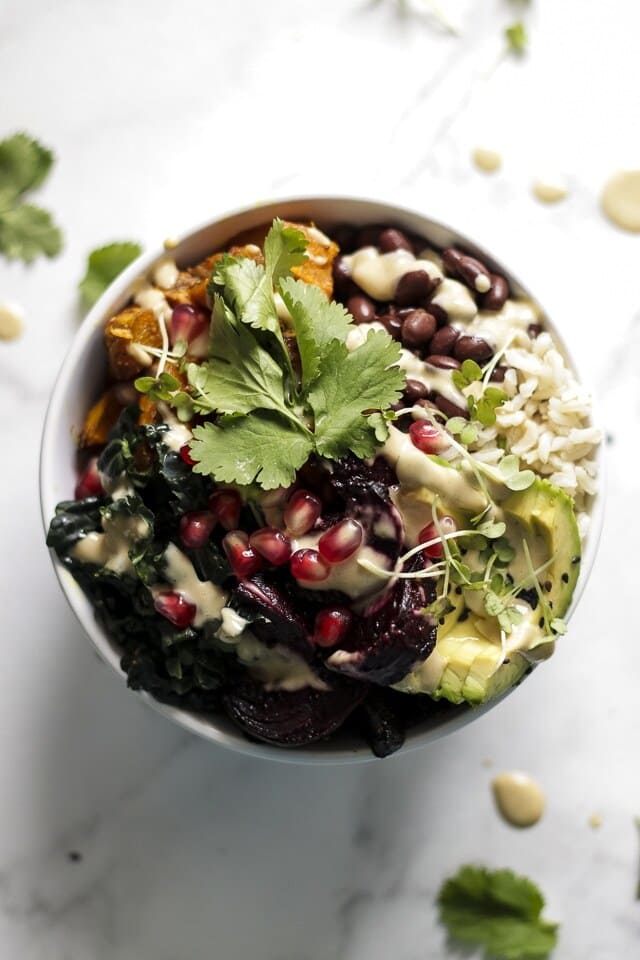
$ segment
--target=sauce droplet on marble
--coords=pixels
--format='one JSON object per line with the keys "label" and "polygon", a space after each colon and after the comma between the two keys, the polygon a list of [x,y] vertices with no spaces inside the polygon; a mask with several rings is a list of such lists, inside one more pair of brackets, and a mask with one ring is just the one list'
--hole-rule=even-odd
{"label": "sauce droplet on marble", "polygon": [[601,206],[606,217],[615,225],[630,232],[640,232],[640,170],[619,171],[606,182],[601,195]]}
{"label": "sauce droplet on marble", "polygon": [[549,204],[558,202],[566,198],[568,194],[568,187],[566,183],[561,177],[554,176],[537,178],[533,181],[532,190],[535,197],[541,202]]}
{"label": "sauce droplet on marble", "polygon": [[24,313],[21,307],[14,303],[0,303],[0,340],[10,341],[16,339],[22,334],[24,325]]}
{"label": "sauce droplet on marble", "polygon": [[492,787],[495,801],[498,809],[503,818],[511,825],[519,827],[530,827],[539,821],[544,811],[545,805],[545,795],[539,784],[532,778],[526,774],[518,771],[501,773],[492,780]]}
{"label": "sauce droplet on marble", "polygon": [[588,825],[593,829],[597,829],[601,827],[602,823],[602,818],[599,813],[594,813],[589,816],[588,821]]}
{"label": "sauce droplet on marble", "polygon": [[477,169],[485,173],[493,173],[500,169],[502,162],[502,157],[500,153],[492,149],[481,147],[477,147],[472,152],[472,160]]}

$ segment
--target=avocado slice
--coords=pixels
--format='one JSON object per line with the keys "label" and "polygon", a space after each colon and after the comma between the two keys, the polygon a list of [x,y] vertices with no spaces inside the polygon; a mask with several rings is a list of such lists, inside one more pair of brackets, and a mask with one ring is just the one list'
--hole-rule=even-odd
{"label": "avocado slice", "polygon": [[536,479],[532,485],[525,490],[513,493],[501,504],[508,527],[507,535],[517,553],[517,563],[509,569],[516,582],[527,574],[527,570],[522,565],[521,542],[523,535],[529,544],[538,545],[538,558],[553,559],[552,563],[539,575],[546,597],[556,617],[562,617],[569,607],[579,574],[581,555],[581,541],[571,497],[548,480]]}

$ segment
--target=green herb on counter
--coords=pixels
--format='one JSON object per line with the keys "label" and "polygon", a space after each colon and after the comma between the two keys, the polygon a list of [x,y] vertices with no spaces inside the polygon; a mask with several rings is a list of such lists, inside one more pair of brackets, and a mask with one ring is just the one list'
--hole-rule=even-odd
{"label": "green herb on counter", "polygon": [[91,307],[110,284],[127,266],[141,254],[142,250],[141,246],[134,242],[126,241],[112,243],[93,250],[89,255],[85,274],[79,285],[80,293],[84,303],[87,308]]}
{"label": "green herb on counter", "polygon": [[519,20],[508,26],[504,32],[507,44],[508,50],[513,53],[520,55],[524,53],[528,44],[528,33],[525,25],[523,21]]}
{"label": "green herb on counter", "polygon": [[518,876],[509,870],[490,870],[481,866],[468,865],[462,867],[455,876],[445,881],[438,894],[440,920],[453,940],[484,947],[487,955],[502,960],[541,960],[549,955],[557,943],[558,925],[544,920],[541,916],[545,900],[535,884],[525,877]]}
{"label": "green herb on counter", "polygon": [[25,133],[18,133],[0,142],[0,252],[10,259],[17,259],[29,264],[39,255],[52,257],[58,254],[62,248],[62,235],[48,211],[24,201],[25,197],[45,181],[54,161],[53,152]]}

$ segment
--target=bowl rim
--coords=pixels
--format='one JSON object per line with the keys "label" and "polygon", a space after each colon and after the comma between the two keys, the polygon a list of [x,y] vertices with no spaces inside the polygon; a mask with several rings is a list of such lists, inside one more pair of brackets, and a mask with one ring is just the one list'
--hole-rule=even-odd
{"label": "bowl rim", "polygon": [[[427,236],[431,231],[448,234],[508,277],[510,284],[540,307],[556,342],[582,385],[589,391],[591,398],[591,424],[600,426],[593,390],[576,368],[573,357],[549,312],[512,270],[464,231],[403,202],[376,196],[316,192],[312,195],[299,194],[275,196],[258,203],[246,204],[216,214],[194,227],[180,231],[170,250],[163,246],[141,254],[111,283],[87,313],[69,344],[51,389],[41,435],[39,463],[39,492],[41,516],[45,534],[55,510],[56,500],[52,493],[57,458],[56,429],[64,415],[64,401],[78,363],[103,327],[109,311],[130,298],[134,281],[148,277],[151,268],[161,259],[180,255],[180,251],[202,235],[228,223],[233,237],[232,223],[239,218],[264,216],[263,221],[277,215],[287,217],[286,208],[309,206],[308,218],[323,221],[317,208],[325,205],[352,206],[371,211],[364,222],[380,215],[388,218],[385,222],[418,221]],[[299,764],[341,764],[378,760],[364,741],[353,746],[334,746],[331,740],[293,748],[286,748],[247,739],[239,728],[221,729],[218,718],[162,703],[146,691],[134,691],[139,698],[163,716],[204,739],[248,756]],[[62,591],[74,614],[100,656],[126,682],[126,676],[119,663],[119,657],[106,634],[94,619],[92,606],[70,573],[60,562],[53,550],[48,551]],[[441,722],[431,726],[421,724],[409,729],[404,744],[393,756],[398,756],[425,746],[459,729],[491,710],[513,692],[515,685],[495,699],[478,706],[460,705]],[[605,495],[604,446],[601,442],[596,453],[598,468],[598,490],[590,505],[590,524],[577,585],[565,620],[569,622],[583,593],[594,563],[602,530]],[[266,215],[272,207],[276,212]]]}

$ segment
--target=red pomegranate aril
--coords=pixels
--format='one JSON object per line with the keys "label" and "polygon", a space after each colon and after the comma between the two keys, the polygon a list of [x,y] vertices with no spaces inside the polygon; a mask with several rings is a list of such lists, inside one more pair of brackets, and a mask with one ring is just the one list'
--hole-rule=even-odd
{"label": "red pomegranate aril", "polygon": [[226,534],[222,541],[223,548],[234,573],[238,579],[244,579],[259,571],[263,567],[262,559],[250,545],[248,535],[243,531],[235,530]]}
{"label": "red pomegranate aril", "polygon": [[414,445],[423,452],[430,454],[437,453],[443,450],[447,445],[446,441],[441,432],[436,426],[425,420],[416,420],[411,425],[409,429],[409,435]]}
{"label": "red pomegranate aril", "polygon": [[340,563],[350,558],[358,549],[362,542],[364,533],[362,525],[356,520],[352,518],[345,518],[322,534],[318,543],[318,549],[323,559],[332,564]]}
{"label": "red pomegranate aril", "polygon": [[346,635],[350,629],[353,617],[350,611],[344,607],[334,607],[320,610],[315,619],[313,642],[317,645],[323,647],[332,647],[338,644]]}
{"label": "red pomegranate aril", "polygon": [[444,535],[452,533],[458,529],[455,520],[446,514],[438,519],[438,524],[440,528],[440,533],[437,529],[435,523],[431,522],[420,531],[419,538],[419,543],[427,543],[436,539],[436,542],[425,548],[423,552],[431,559],[441,559],[444,551],[442,542],[440,539],[441,533]]}
{"label": "red pomegranate aril", "polygon": [[192,457],[190,453],[190,449],[189,444],[185,444],[179,449],[179,454],[181,458],[186,464],[190,466],[194,466],[196,462]]}
{"label": "red pomegranate aril", "polygon": [[80,500],[92,496],[98,496],[103,495],[104,491],[97,465],[98,457],[92,457],[88,462],[78,479],[75,489],[75,499]]}
{"label": "red pomegranate aril", "polygon": [[217,520],[225,530],[230,531],[235,530],[238,525],[242,508],[242,500],[239,494],[233,490],[221,490],[213,494],[209,497],[208,504],[210,509],[214,514]]}
{"label": "red pomegranate aril", "polygon": [[264,527],[252,533],[249,538],[250,546],[270,563],[276,566],[282,565],[288,562],[291,556],[292,549],[290,540],[283,532],[273,527]]}
{"label": "red pomegranate aril", "polygon": [[174,346],[181,340],[191,344],[200,338],[204,334],[208,334],[209,318],[205,312],[186,304],[178,304],[173,309],[169,325],[170,342]]}
{"label": "red pomegranate aril", "polygon": [[318,551],[310,548],[302,548],[293,553],[290,560],[290,570],[293,577],[298,580],[315,582],[325,580],[329,574],[329,566],[320,555]]}
{"label": "red pomegranate aril", "polygon": [[294,492],[287,504],[284,511],[284,520],[288,533],[294,537],[303,535],[311,529],[321,515],[322,507],[320,499],[312,493],[303,489]]}
{"label": "red pomegranate aril", "polygon": [[207,541],[216,524],[216,517],[211,511],[201,511],[199,512],[189,512],[181,517],[179,523],[179,531],[181,540],[184,545],[189,548],[196,549],[203,546]]}
{"label": "red pomegranate aril", "polygon": [[192,623],[196,613],[196,606],[185,599],[181,594],[173,592],[166,592],[155,596],[154,601],[154,606],[157,612],[159,613],[177,627],[183,629],[187,627]]}

